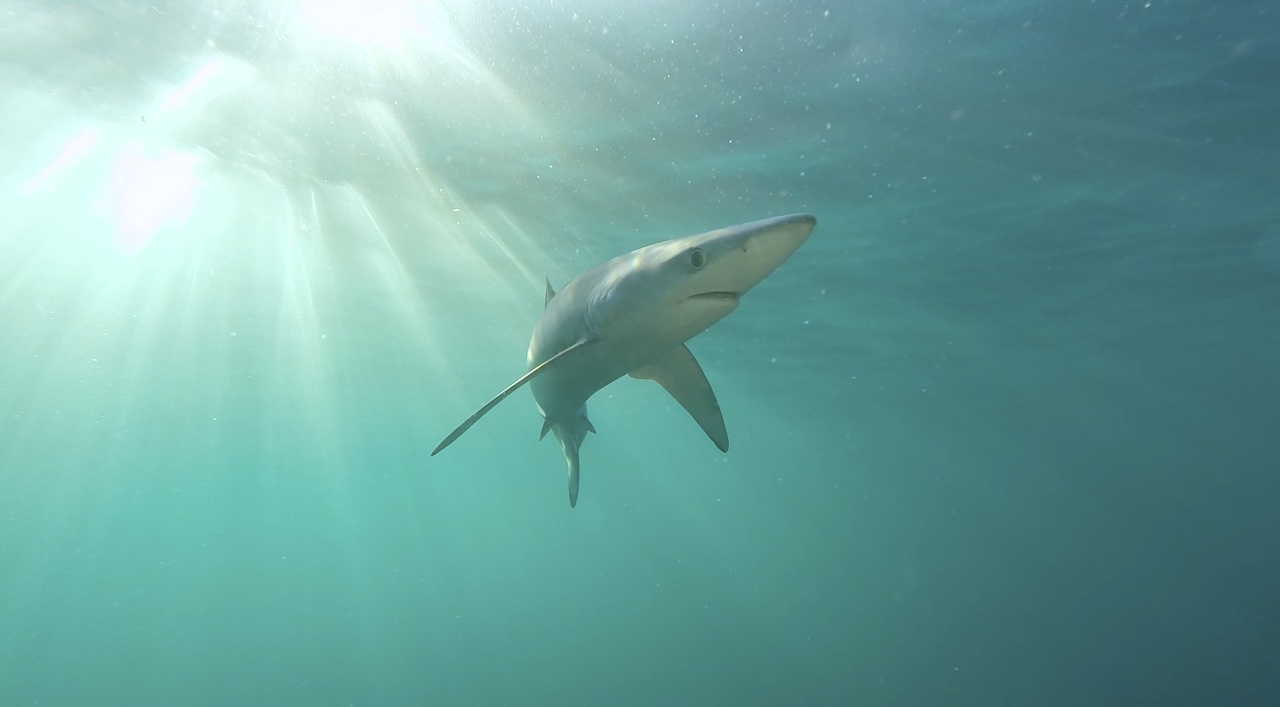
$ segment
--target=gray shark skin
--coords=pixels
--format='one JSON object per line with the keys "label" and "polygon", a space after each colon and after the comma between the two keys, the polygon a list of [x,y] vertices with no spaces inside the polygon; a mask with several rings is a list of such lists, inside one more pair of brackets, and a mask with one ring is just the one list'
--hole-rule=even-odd
{"label": "gray shark skin", "polygon": [[592,395],[624,375],[653,380],[675,397],[721,451],[728,451],[728,436],[717,399],[702,369],[684,343],[736,309],[743,294],[767,277],[804,243],[816,225],[816,218],[804,213],[766,219],[654,244],[602,263],[580,274],[558,293],[547,282],[544,311],[536,326],[528,350],[529,370],[460,425],[435,448],[432,457],[454,442],[488,411],[528,382],[544,422],[540,438],[553,431],[567,460],[570,506],[576,506],[579,487],[579,451],[587,433],[596,431],[587,417],[586,403]]}

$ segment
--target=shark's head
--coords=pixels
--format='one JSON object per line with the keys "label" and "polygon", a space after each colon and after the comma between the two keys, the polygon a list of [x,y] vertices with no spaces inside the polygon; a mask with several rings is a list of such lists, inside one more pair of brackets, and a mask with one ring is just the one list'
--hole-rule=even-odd
{"label": "shark's head", "polygon": [[668,339],[676,345],[692,337],[736,309],[742,296],[771,273],[804,243],[816,225],[816,218],[805,213],[763,220],[651,245],[615,260],[600,292],[606,301],[600,303],[601,325],[607,327],[610,319],[644,324],[644,336]]}

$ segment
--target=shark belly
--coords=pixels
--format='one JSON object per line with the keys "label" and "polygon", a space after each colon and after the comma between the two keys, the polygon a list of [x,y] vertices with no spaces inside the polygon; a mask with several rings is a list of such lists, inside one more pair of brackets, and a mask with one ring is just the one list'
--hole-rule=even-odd
{"label": "shark belly", "polygon": [[550,371],[533,380],[530,385],[537,405],[544,418],[553,423],[569,419],[584,411],[584,407],[591,396],[628,372],[610,353],[608,344],[592,344],[596,350],[578,357],[573,362],[574,366]]}
{"label": "shark belly", "polygon": [[568,480],[568,492],[571,507],[575,507],[579,492],[580,478],[580,449],[587,434],[595,430],[587,415],[586,401],[596,392],[623,374],[614,374],[606,359],[596,355],[585,355],[577,358],[572,369],[553,370],[533,380],[531,386],[536,404],[544,419],[542,436],[549,430],[554,433],[566,460]]}
{"label": "shark belly", "polygon": [[549,431],[553,432],[563,452],[567,465],[569,498],[571,507],[575,508],[580,486],[580,449],[587,435],[596,431],[588,417],[586,402],[597,392],[631,371],[635,366],[631,356],[625,355],[628,347],[618,347],[615,342],[597,341],[589,345],[591,349],[574,358],[571,365],[552,370],[534,379],[530,384],[536,404],[544,419],[543,436]]}

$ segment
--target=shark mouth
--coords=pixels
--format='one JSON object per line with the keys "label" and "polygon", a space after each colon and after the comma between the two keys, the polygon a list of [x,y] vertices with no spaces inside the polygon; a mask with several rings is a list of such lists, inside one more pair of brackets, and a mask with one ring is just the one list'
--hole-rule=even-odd
{"label": "shark mouth", "polygon": [[740,297],[740,293],[728,291],[712,291],[692,295],[687,299],[694,300],[711,300],[715,301],[720,300],[738,301]]}

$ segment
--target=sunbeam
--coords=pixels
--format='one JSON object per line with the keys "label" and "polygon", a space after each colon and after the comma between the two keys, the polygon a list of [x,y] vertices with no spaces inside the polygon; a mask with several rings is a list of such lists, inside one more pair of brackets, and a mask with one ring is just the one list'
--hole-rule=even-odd
{"label": "sunbeam", "polygon": [[[48,126],[63,133],[4,200],[16,225],[1,235],[8,247],[3,300],[35,299],[42,310],[128,316],[137,292],[174,305],[129,319],[131,370],[147,345],[164,341],[189,352],[218,328],[213,357],[240,350],[260,332],[235,324],[261,308],[263,294],[274,291],[276,318],[272,365],[290,369],[309,410],[331,407],[329,355],[348,320],[333,298],[345,290],[377,298],[411,348],[442,368],[451,368],[440,332],[461,282],[477,283],[475,291],[462,293],[501,302],[514,320],[523,308],[534,309],[547,259],[508,208],[495,203],[492,182],[511,190],[528,178],[520,161],[492,151],[495,135],[512,145],[548,131],[487,61],[476,8],[466,2],[267,0],[252,4],[217,2],[185,15],[183,31],[169,34],[146,81],[97,103],[75,123]],[[42,27],[61,23],[93,29],[87,11],[47,6],[4,30],[13,47],[34,46]],[[68,92],[48,98],[51,108],[64,109],[85,97]],[[52,234],[40,239],[24,235],[38,229]],[[78,337],[67,338],[73,358]]]}
{"label": "sunbeam", "polygon": [[82,130],[68,139],[56,156],[42,169],[22,185],[20,192],[24,197],[29,196],[44,187],[77,164],[93,151],[101,138],[101,129],[94,127]]}
{"label": "sunbeam", "polygon": [[132,143],[125,146],[117,156],[103,195],[105,206],[112,219],[117,244],[127,251],[137,251],[146,245],[162,227],[183,225],[191,212],[203,182],[195,173],[197,155],[173,150],[150,154],[141,143]]}
{"label": "sunbeam", "polygon": [[[381,0],[366,2],[355,0],[298,0],[301,20],[311,29],[363,45],[394,47],[400,46],[407,35],[423,35],[433,29],[435,25],[419,20],[423,13],[409,0]],[[438,12],[440,8],[439,3],[426,3],[422,8]]]}

